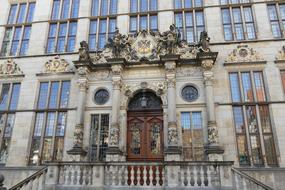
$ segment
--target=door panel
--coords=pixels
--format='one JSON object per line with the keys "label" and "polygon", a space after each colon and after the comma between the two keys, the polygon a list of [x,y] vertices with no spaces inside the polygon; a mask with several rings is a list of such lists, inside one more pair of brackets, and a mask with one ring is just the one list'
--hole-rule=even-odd
{"label": "door panel", "polygon": [[127,143],[127,149],[128,153],[127,158],[129,160],[141,161],[152,160],[163,160],[163,122],[161,113],[141,113],[137,114],[133,113],[128,113],[128,120]]}

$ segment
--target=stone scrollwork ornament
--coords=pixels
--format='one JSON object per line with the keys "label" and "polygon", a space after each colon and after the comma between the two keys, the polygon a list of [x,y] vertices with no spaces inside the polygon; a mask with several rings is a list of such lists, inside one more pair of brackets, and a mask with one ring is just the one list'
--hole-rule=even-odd
{"label": "stone scrollwork ornament", "polygon": [[23,73],[20,69],[18,65],[13,61],[15,60],[9,59],[7,60],[3,63],[0,64],[0,76],[8,76],[12,75],[10,76],[17,75],[23,75]]}
{"label": "stone scrollwork ornament", "polygon": [[212,69],[214,65],[214,61],[210,59],[205,59],[207,60],[203,60],[201,64],[202,68],[205,70],[211,70]]}
{"label": "stone scrollwork ornament", "polygon": [[55,73],[68,72],[72,71],[69,67],[69,63],[64,59],[60,59],[60,56],[56,55],[58,56],[56,56],[52,59],[45,63],[45,66],[44,73]]}
{"label": "stone scrollwork ornament", "polygon": [[171,122],[168,126],[168,144],[171,145],[177,145],[178,143],[178,132],[176,124],[171,124]]}
{"label": "stone scrollwork ornament", "polygon": [[246,45],[240,45],[230,53],[225,61],[225,63],[235,63],[252,62],[259,62],[264,61],[263,57],[257,52],[252,48],[250,48]]}

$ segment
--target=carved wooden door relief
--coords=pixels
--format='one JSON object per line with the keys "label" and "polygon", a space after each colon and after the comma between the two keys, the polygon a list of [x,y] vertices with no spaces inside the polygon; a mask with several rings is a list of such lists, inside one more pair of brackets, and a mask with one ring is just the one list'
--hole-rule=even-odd
{"label": "carved wooden door relief", "polygon": [[128,131],[127,138],[128,160],[139,161],[146,161],[163,160],[163,124],[162,115],[157,113],[128,113]]}

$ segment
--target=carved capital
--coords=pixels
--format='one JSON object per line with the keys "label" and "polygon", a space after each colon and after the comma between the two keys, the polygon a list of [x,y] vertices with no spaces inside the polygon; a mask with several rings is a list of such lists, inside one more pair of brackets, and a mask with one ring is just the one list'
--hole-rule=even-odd
{"label": "carved capital", "polygon": [[173,60],[172,62],[166,62],[165,65],[166,74],[169,73],[175,73],[176,71],[176,64]]}
{"label": "carved capital", "polygon": [[168,125],[168,144],[173,146],[174,145],[178,145],[178,131],[176,122],[169,122]]}
{"label": "carved capital", "polygon": [[77,69],[79,76],[84,77],[88,75],[90,71],[89,70],[87,67],[80,67]]}
{"label": "carved capital", "polygon": [[205,59],[207,60],[203,60],[201,64],[202,68],[205,70],[211,70],[213,68],[214,64],[214,60],[210,59]]}
{"label": "carved capital", "polygon": [[110,135],[109,140],[110,146],[117,146],[119,145],[120,129],[119,124],[117,123],[113,123],[111,124]]}
{"label": "carved capital", "polygon": [[112,65],[112,67],[111,67],[113,75],[121,75],[123,70],[123,69],[122,65]]}
{"label": "carved capital", "polygon": [[81,90],[86,91],[89,87],[89,85],[88,80],[80,80],[77,82],[79,86],[80,91]]}

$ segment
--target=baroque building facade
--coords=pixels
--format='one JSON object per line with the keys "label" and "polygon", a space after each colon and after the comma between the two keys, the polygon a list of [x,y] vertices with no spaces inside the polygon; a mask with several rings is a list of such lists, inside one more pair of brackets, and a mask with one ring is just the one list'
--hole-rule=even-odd
{"label": "baroque building facade", "polygon": [[[37,183],[37,189],[66,189],[76,186],[80,189],[91,188],[114,188],[118,186],[156,186],[177,188],[181,186],[230,189],[254,189],[250,184],[267,189],[282,189],[285,161],[284,140],[285,88],[285,1],[241,0],[81,0],[1,0],[0,21],[0,155],[1,171],[6,178],[5,185],[10,187],[25,179],[25,185],[41,180],[43,187]],[[37,178],[26,178],[32,174]]]}

